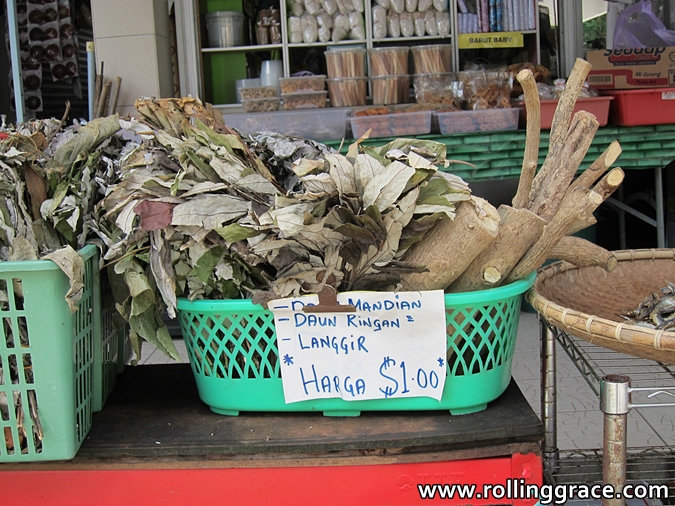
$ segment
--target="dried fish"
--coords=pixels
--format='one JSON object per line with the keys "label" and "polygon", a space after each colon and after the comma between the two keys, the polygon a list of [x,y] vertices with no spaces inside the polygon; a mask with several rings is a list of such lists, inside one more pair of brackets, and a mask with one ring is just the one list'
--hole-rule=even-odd
{"label": "dried fish", "polygon": [[660,289],[661,295],[654,292],[648,295],[641,301],[636,309],[620,315],[632,324],[651,328],[659,330],[667,330],[675,327],[675,284],[668,282],[666,286]]}

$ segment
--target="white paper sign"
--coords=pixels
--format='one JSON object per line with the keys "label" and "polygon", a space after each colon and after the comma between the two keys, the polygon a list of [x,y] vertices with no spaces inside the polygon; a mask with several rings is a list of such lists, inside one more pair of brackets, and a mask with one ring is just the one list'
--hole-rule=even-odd
{"label": "white paper sign", "polygon": [[419,292],[346,292],[337,294],[339,304],[353,304],[357,310],[349,313],[305,313],[302,307],[319,303],[317,295],[274,300],[267,305],[274,314],[285,401],[289,403],[312,399],[340,397],[346,400],[356,400],[415,397],[425,396],[440,400],[445,382],[447,344],[443,290]]}

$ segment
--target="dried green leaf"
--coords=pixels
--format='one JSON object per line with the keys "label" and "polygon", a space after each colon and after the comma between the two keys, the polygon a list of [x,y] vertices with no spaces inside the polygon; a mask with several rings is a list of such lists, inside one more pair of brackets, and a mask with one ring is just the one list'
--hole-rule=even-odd
{"label": "dried green leaf", "polygon": [[233,221],[247,214],[251,205],[242,199],[226,195],[199,195],[188,201],[175,207],[173,213],[172,225],[177,226],[197,226],[209,230],[220,228],[226,223]]}
{"label": "dried green leaf", "polygon": [[326,173],[315,175],[309,175],[305,176],[300,179],[304,186],[306,191],[310,193],[321,194],[325,194],[329,195],[337,191],[337,186],[331,175]]}
{"label": "dried green leaf", "polygon": [[385,170],[377,174],[367,185],[364,190],[363,197],[363,204],[365,208],[375,204],[381,212],[385,210],[395,203],[400,196],[411,176],[415,173],[416,170],[400,162],[396,161],[390,164]]}
{"label": "dried green leaf", "polygon": [[176,284],[171,259],[171,252],[170,247],[164,236],[162,230],[154,230],[151,234],[150,265],[153,276],[158,289],[167,308],[167,313],[170,318],[175,318],[176,314],[175,311],[177,302],[176,295]]}
{"label": "dried green leaf", "polygon": [[214,229],[219,235],[225,239],[228,243],[232,243],[244,240],[261,234],[261,232],[253,228],[243,226],[237,223],[233,223],[223,227]]}
{"label": "dried green leaf", "polygon": [[301,158],[292,163],[292,168],[293,172],[299,177],[302,177],[314,173],[323,172],[325,168],[325,164],[324,160],[317,160],[305,158]]}
{"label": "dried green leaf", "polygon": [[279,192],[276,187],[261,175],[257,173],[252,173],[238,180],[234,187],[242,188],[253,192],[274,195]]}
{"label": "dried green leaf", "polygon": [[334,181],[340,194],[349,194],[356,193],[356,183],[354,166],[343,155],[335,154],[326,155],[326,159],[329,164],[329,173]]}
{"label": "dried green leaf", "polygon": [[80,128],[77,134],[70,140],[59,147],[54,155],[54,160],[58,163],[65,166],[70,166],[84,152],[86,152],[100,143],[120,130],[119,115],[116,114],[111,116],[92,120]]}
{"label": "dried green leaf", "polygon": [[384,164],[379,160],[368,154],[360,154],[355,158],[355,163],[357,186],[359,193],[363,194],[364,189],[375,176],[386,169]]}
{"label": "dried green leaf", "polygon": [[84,281],[85,263],[81,255],[70,246],[67,246],[42,257],[53,261],[66,275],[70,282],[70,287],[65,297],[71,313],[75,313],[78,309],[78,305],[84,293]]}

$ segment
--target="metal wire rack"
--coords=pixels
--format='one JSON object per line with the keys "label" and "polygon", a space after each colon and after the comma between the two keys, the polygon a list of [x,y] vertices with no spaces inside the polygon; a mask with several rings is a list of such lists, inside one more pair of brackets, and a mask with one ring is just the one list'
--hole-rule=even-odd
{"label": "metal wire rack", "polygon": [[[570,358],[596,395],[600,397],[600,381],[605,376],[618,374],[630,377],[632,389],[639,389],[631,393],[631,405],[639,405],[639,411],[651,407],[675,407],[675,366],[635,357],[597,346],[586,341],[570,335],[554,326],[543,323],[541,327],[542,337],[542,375],[548,378],[555,377],[555,357],[551,337],[555,339]],[[545,467],[546,481],[552,484],[602,482],[603,450],[558,450],[555,446],[556,439],[555,410],[545,408],[555,404],[555,392],[551,392],[551,386],[542,386],[542,399],[544,404],[543,419],[547,432]],[[671,490],[670,497],[675,498],[675,433],[658,434],[668,445],[636,448],[627,448],[626,463],[626,480],[631,481],[642,481],[650,483],[668,484]]]}

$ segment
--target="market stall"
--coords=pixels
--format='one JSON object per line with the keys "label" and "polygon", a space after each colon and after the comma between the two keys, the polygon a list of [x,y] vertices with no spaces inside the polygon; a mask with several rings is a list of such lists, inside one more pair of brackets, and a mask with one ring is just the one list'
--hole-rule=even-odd
{"label": "market stall", "polygon": [[[665,245],[661,168],[673,160],[673,82],[659,80],[656,88],[596,93],[584,81],[607,82],[601,66],[579,60],[566,80],[550,83],[537,48],[527,62],[460,70],[460,52],[502,47],[529,54],[540,29],[533,2],[508,1],[505,12],[485,16],[480,2],[375,2],[323,2],[294,2],[243,14],[206,5],[210,48],[201,49],[215,95],[234,103],[210,105],[195,98],[137,100],[135,118],[103,113],[108,88],[99,77],[97,118],[68,127],[57,119],[32,122],[3,131],[0,308],[4,313],[0,360],[0,473],[3,495],[15,502],[149,502],[160,498],[169,504],[211,500],[216,493],[238,502],[268,502],[272,486],[278,503],[366,504],[423,502],[427,485],[491,485],[496,494],[472,497],[475,504],[534,504],[533,486],[542,484],[542,425],[510,376],[522,295],[534,283],[534,272],[550,258],[613,272],[617,255],[573,234],[595,224],[594,212],[604,201],[639,215],[614,197],[628,170],[655,169],[656,219],[641,216],[657,229],[658,246]],[[132,348],[138,360],[145,340],[172,358],[178,356],[165,320],[178,317],[191,365],[127,367]],[[519,177],[517,196],[498,208],[472,194],[471,182]],[[260,78],[232,72],[219,92],[219,59],[270,52],[259,65]],[[324,49],[315,72],[292,75],[291,69],[315,43]],[[235,28],[254,18],[257,44],[247,44]],[[40,343],[55,321],[64,329],[59,346]],[[662,113],[646,119],[640,109],[655,107]]]}

